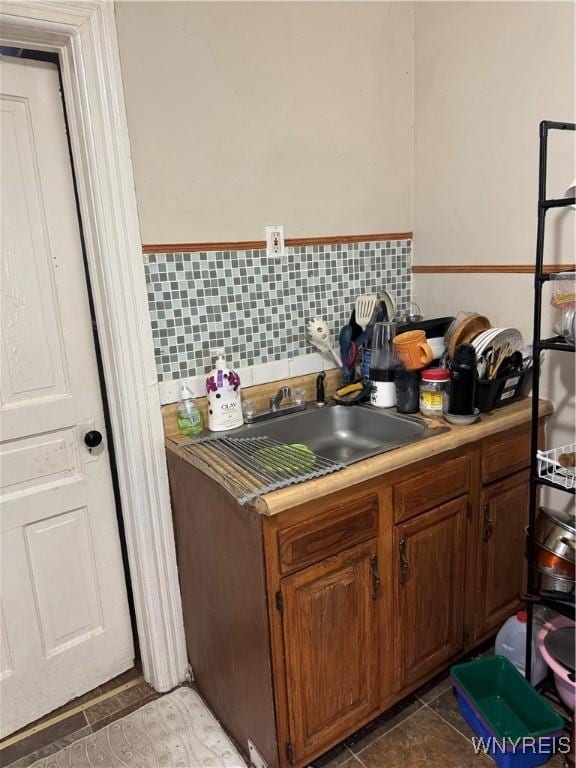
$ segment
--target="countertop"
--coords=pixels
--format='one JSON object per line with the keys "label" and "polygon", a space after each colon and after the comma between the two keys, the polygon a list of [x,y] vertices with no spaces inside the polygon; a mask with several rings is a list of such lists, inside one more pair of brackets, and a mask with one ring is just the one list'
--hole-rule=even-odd
{"label": "countertop", "polygon": [[[444,431],[425,440],[404,446],[357,462],[337,472],[263,495],[250,503],[261,515],[274,515],[293,507],[351,487],[431,457],[483,439],[528,423],[531,417],[531,398],[525,398],[515,403],[482,415],[476,423],[468,426],[449,425],[449,431]],[[209,466],[172,440],[166,439],[167,450],[179,456],[229,490],[229,477],[216,466]],[[539,411],[541,417],[549,415],[553,412],[552,402],[541,400]],[[428,426],[446,427],[446,423],[424,419]]]}

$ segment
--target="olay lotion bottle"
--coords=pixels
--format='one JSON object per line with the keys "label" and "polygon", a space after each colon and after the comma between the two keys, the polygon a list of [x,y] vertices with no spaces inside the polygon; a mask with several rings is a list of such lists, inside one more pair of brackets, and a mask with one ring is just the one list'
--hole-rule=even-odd
{"label": "olay lotion bottle", "polygon": [[216,357],[215,368],[209,373],[206,382],[206,386],[208,401],[208,426],[211,431],[223,431],[236,428],[243,424],[243,418],[241,400],[240,378],[236,372],[229,368],[224,358],[224,349],[218,348],[211,351]]}

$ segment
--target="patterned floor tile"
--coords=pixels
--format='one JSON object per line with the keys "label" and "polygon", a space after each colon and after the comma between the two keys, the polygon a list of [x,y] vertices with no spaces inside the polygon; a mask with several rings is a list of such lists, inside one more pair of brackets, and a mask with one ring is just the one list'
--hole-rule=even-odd
{"label": "patterned floor tile", "polygon": [[354,754],[358,754],[368,746],[389,731],[424,705],[416,697],[412,695],[393,706],[381,715],[345,740],[345,743]]}
{"label": "patterned floor tile", "polygon": [[493,765],[492,761],[484,755],[475,754],[471,742],[459,733],[431,709],[427,706],[421,708],[363,751],[358,757],[366,768],[483,768]]}

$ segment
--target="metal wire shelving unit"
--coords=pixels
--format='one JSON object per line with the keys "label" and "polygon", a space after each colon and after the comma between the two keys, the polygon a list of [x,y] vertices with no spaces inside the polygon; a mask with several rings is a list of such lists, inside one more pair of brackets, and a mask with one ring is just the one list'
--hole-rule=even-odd
{"label": "metal wire shelving unit", "polygon": [[576,197],[553,199],[547,198],[547,180],[548,140],[550,131],[576,131],[576,124],[552,121],[542,121],[540,127],[538,213],[536,259],[534,283],[533,382],[532,408],[531,459],[529,519],[527,548],[528,568],[527,591],[527,612],[528,616],[526,650],[526,676],[530,680],[532,653],[533,617],[535,604],[543,605],[571,618],[575,617],[574,595],[567,595],[539,590],[537,577],[535,543],[533,537],[534,526],[538,508],[538,493],[541,486],[551,487],[574,495],[575,491],[574,484],[559,484],[539,471],[538,446],[538,430],[541,353],[545,350],[556,352],[575,352],[575,345],[559,336],[541,339],[542,295],[544,284],[551,279],[551,273],[544,268],[544,243],[546,215],[550,209],[563,208],[576,204]]}

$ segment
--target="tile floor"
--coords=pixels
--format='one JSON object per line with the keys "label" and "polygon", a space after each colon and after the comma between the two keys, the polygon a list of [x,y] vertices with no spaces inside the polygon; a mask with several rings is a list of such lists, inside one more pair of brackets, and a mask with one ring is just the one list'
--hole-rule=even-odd
{"label": "tile floor", "polygon": [[[314,761],[311,768],[417,768],[489,768],[495,765],[489,757],[474,754],[470,739],[472,732],[462,718],[446,671],[347,739],[324,756]],[[141,680],[139,670],[133,670],[71,703],[58,712],[70,710],[126,683],[137,681],[133,686],[114,695],[102,702],[89,705],[81,711],[0,751],[0,767],[5,768],[28,768],[39,758],[51,755],[73,741],[96,731],[113,721],[123,717],[159,695]],[[563,758],[557,755],[547,764],[550,768],[563,768]],[[566,715],[561,706],[556,705],[562,715]],[[54,712],[44,720],[54,717]]]}
{"label": "tile floor", "polygon": [[[473,733],[461,715],[447,671],[395,706],[322,757],[313,762],[313,768],[409,768],[496,768],[492,758],[474,753],[471,738]],[[564,768],[563,756],[557,755],[547,764],[547,768]],[[567,713],[560,703],[557,708],[564,717]]]}

